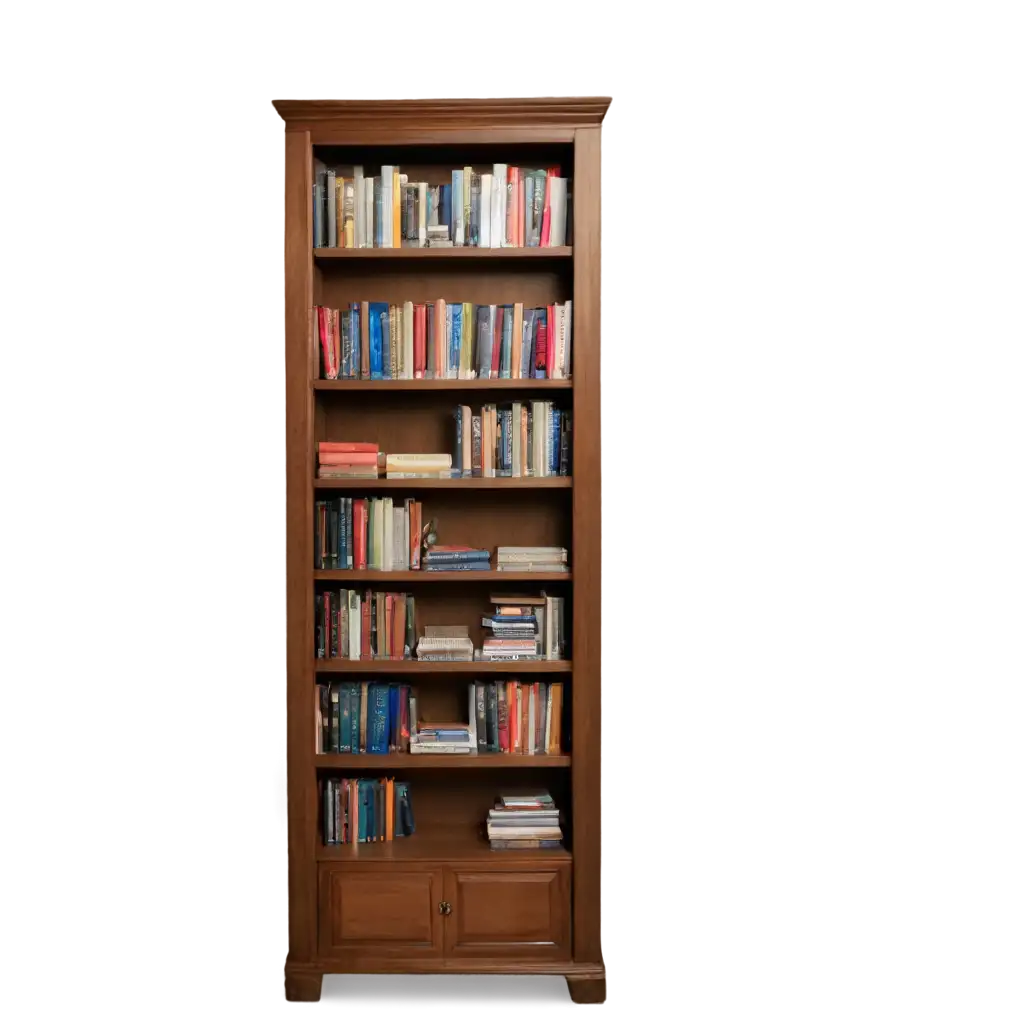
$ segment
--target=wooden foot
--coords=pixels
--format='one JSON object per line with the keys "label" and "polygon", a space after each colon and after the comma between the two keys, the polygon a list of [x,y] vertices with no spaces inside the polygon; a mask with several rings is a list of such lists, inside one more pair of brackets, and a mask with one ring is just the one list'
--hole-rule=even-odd
{"label": "wooden foot", "polygon": [[605,978],[583,978],[565,977],[571,998],[576,1003],[604,1003],[606,996],[606,985]]}
{"label": "wooden foot", "polygon": [[286,1001],[319,1001],[321,996],[321,989],[323,974],[319,972],[304,970],[294,970],[286,967],[285,974],[285,987]]}

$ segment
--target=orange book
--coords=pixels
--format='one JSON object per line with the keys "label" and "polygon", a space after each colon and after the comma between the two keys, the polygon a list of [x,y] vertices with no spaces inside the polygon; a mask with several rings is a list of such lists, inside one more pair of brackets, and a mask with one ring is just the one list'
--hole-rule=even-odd
{"label": "orange book", "polygon": [[386,791],[385,802],[386,808],[385,835],[385,841],[392,841],[394,838],[394,779],[385,779]]}
{"label": "orange book", "polygon": [[350,466],[377,466],[378,454],[374,452],[328,452],[319,452],[318,459],[321,466],[333,465]]}
{"label": "orange book", "polygon": [[397,167],[393,170],[392,199],[393,231],[392,240],[392,247],[397,248],[402,247],[401,228],[401,190],[399,169]]}
{"label": "orange book", "polygon": [[327,452],[336,453],[342,453],[359,452],[363,453],[370,452],[376,453],[380,450],[376,443],[364,442],[348,442],[320,441],[317,445],[318,453],[322,454]]}
{"label": "orange book", "polygon": [[561,726],[562,704],[562,684],[554,682],[551,686],[552,696],[552,717],[550,734],[551,740],[549,753],[556,754],[561,754]]}
{"label": "orange book", "polygon": [[385,634],[383,647],[386,658],[393,658],[393,628],[394,606],[394,597],[391,593],[385,595]]}

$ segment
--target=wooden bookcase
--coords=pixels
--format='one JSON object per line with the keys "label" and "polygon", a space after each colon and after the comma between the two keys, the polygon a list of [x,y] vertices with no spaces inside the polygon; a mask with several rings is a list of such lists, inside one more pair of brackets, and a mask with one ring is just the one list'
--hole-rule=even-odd
{"label": "wooden bookcase", "polygon": [[[492,973],[565,975],[574,1001],[603,1002],[606,981],[600,942],[600,628],[601,624],[600,333],[600,133],[609,98],[567,99],[383,101],[275,101],[285,124],[286,194],[285,242],[287,445],[287,715],[289,878],[289,953],[284,967],[287,999],[318,1000],[323,973]],[[556,249],[313,249],[312,199],[314,157],[331,164],[394,165],[440,175],[459,165],[500,163],[538,167],[560,164],[573,179],[573,245]],[[478,304],[523,301],[528,305],[574,300],[571,380],[320,381],[311,307],[363,300],[431,302],[440,295]],[[561,679],[565,684],[565,752],[559,756],[316,755],[314,743],[315,682],[334,677],[413,681],[424,705],[455,706],[472,678]],[[408,590],[417,596],[418,622],[465,622],[476,630],[495,587],[565,594],[571,621],[567,660],[514,665],[315,660],[313,650],[315,592],[326,584]],[[518,398],[551,399],[573,412],[571,478],[317,481],[314,455],[317,440],[375,440],[384,451],[451,451],[454,405],[508,402]],[[417,496],[439,521],[443,542],[480,545],[557,544],[570,548],[570,576],[535,574],[314,571],[313,501],[337,491],[366,496]],[[320,833],[317,782],[330,774],[391,775],[411,781],[417,833],[391,843],[325,847]],[[491,851],[480,830],[494,796],[506,785],[546,786],[564,813],[565,850]]]}

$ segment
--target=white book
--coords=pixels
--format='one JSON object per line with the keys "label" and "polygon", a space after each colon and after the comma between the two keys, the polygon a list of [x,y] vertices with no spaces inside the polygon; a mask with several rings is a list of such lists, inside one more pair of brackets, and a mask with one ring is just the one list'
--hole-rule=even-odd
{"label": "white book", "polygon": [[349,645],[348,658],[358,660],[361,654],[361,597],[356,591],[349,591],[349,614],[348,618],[349,628]]}
{"label": "white book", "polygon": [[492,249],[503,247],[505,239],[507,164],[494,164],[493,169],[491,197],[491,221],[490,236]]}
{"label": "white book", "polygon": [[480,213],[479,248],[489,248],[491,244],[490,239],[490,231],[491,223],[490,208],[493,174],[481,174],[480,179]]}
{"label": "white book", "polygon": [[426,242],[426,226],[427,222],[426,197],[427,184],[421,181],[418,185],[418,201],[419,211],[418,234],[418,240],[421,247],[425,246]]}
{"label": "white book", "polygon": [[404,535],[404,529],[402,521],[403,513],[404,509],[400,508],[393,508],[393,530],[392,537],[393,543],[391,568],[394,570],[402,570],[404,567],[402,563],[401,549],[402,538]]}
{"label": "white book", "polygon": [[549,243],[552,247],[565,245],[567,206],[567,182],[566,178],[552,177],[548,179],[550,186],[550,214]]}
{"label": "white book", "polygon": [[562,373],[564,378],[568,379],[571,375],[571,360],[570,356],[571,342],[572,310],[572,300],[567,300],[564,305],[564,336],[562,356]]}
{"label": "white book", "polygon": [[374,206],[373,183],[372,179],[364,179],[363,191],[364,195],[364,239],[363,246],[373,248],[375,243],[374,222]]}
{"label": "white book", "polygon": [[383,546],[382,571],[389,571],[393,569],[394,524],[392,499],[386,497],[383,501]]}
{"label": "white book", "polygon": [[543,753],[548,753],[551,749],[551,725],[553,706],[553,696],[550,684],[547,688],[546,709],[544,729],[544,748]]}
{"label": "white book", "polygon": [[410,744],[417,741],[418,730],[417,699],[415,695],[410,695],[409,700],[409,717],[410,739]]}
{"label": "white book", "polygon": [[354,186],[354,247],[361,247],[365,246],[365,208],[363,196],[364,179],[362,166],[354,166],[353,170]]}
{"label": "white book", "polygon": [[424,742],[418,741],[414,744],[410,741],[410,754],[470,754],[475,752],[475,748],[468,744]]}
{"label": "white book", "polygon": [[[477,744],[476,709],[475,694],[475,683],[471,682],[468,684],[469,706],[468,722],[469,724],[469,737],[471,746],[476,750]],[[318,729],[318,736],[322,734]]]}

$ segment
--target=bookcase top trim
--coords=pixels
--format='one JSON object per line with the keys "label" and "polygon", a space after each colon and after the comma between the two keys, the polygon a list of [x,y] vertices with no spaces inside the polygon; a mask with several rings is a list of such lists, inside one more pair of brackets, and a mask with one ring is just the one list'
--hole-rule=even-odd
{"label": "bookcase top trim", "polygon": [[611,102],[610,97],[584,97],[579,98],[463,99],[387,100],[274,100],[273,105],[289,127],[330,125],[337,128],[423,128],[446,129],[559,128],[592,127],[600,125]]}

